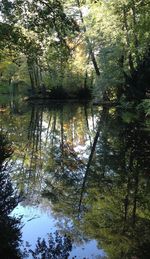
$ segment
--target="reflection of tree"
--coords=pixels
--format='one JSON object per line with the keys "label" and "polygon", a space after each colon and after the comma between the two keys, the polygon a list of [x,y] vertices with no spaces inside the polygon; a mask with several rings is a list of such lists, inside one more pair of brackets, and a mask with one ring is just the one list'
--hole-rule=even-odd
{"label": "reflection of tree", "polygon": [[[33,105],[31,107],[30,119],[29,124],[27,138],[24,149],[20,153],[19,159],[20,167],[17,168],[18,174],[14,174],[14,179],[18,182],[18,187],[25,196],[28,193],[29,200],[30,199],[29,195],[33,196],[31,192],[33,189],[35,198],[37,190],[37,197],[42,187],[42,182],[44,177],[45,171],[53,171],[57,166],[57,170],[63,171],[67,166],[66,163],[69,158],[68,150],[71,155],[75,154],[75,161],[79,160],[76,155],[73,148],[80,144],[83,146],[90,138],[89,134],[90,128],[88,120],[91,115],[87,115],[89,110],[87,107],[84,109],[84,106],[70,105],[69,107],[62,104],[60,104],[47,108],[43,106]],[[72,163],[72,167],[68,170],[73,170],[75,163]],[[86,118],[84,118],[84,111],[86,109]],[[20,178],[20,182],[18,179],[18,175]]]}
{"label": "reflection of tree", "polygon": [[[110,257],[116,259],[121,257],[128,258],[135,256],[141,258],[148,258],[150,233],[149,232],[150,223],[149,204],[150,197],[148,176],[149,152],[148,131],[141,126],[130,114],[131,120],[127,119],[128,113],[121,116],[126,119],[127,123],[124,123],[117,111],[105,109],[103,110],[95,138],[92,142],[92,134],[89,132],[94,121],[90,110],[83,106],[68,106],[70,107],[60,105],[47,109],[33,106],[31,114],[31,124],[29,121],[29,115],[22,117],[23,121],[18,117],[14,123],[13,130],[18,130],[18,142],[21,137],[21,125],[25,124],[25,128],[29,131],[23,134],[23,143],[24,149],[17,150],[16,155],[21,165],[14,174],[13,178],[20,187],[33,198],[32,192],[38,196],[42,186],[43,178],[46,178],[47,186],[45,190],[45,194],[52,202],[52,206],[55,212],[60,212],[64,215],[71,218],[75,225],[67,226],[69,232],[80,234],[86,233],[90,238],[94,238],[98,240],[100,245],[105,249]],[[89,152],[91,146],[91,154],[87,160],[84,156],[84,152]],[[1,165],[6,158],[0,149],[1,154],[0,159]],[[78,147],[83,147],[86,145],[87,149],[82,152],[78,151]],[[15,134],[9,137],[15,142]],[[5,148],[7,152],[11,152],[6,144]],[[29,123],[30,127],[26,127]],[[91,144],[93,141],[93,148]]]}
{"label": "reflection of tree", "polygon": [[[80,188],[84,166],[84,162],[77,155],[72,148],[69,147],[69,145],[64,145],[63,150],[63,159],[62,157],[62,153],[57,150],[57,158],[55,158],[55,163],[54,167],[49,168],[51,171],[47,178],[46,183],[47,181],[48,188],[49,189],[45,190],[44,194],[52,199],[56,206],[55,205],[55,209],[58,204],[59,209],[61,210],[61,207],[67,209],[65,210],[70,209],[70,205],[72,209],[71,213],[73,213],[73,211],[77,211],[77,209],[79,205],[77,198],[79,195]],[[68,200],[66,200],[69,191],[70,195],[70,196]],[[63,171],[62,168],[62,162],[63,164]],[[74,204],[74,206],[71,205]]]}
{"label": "reflection of tree", "polygon": [[[136,257],[137,258],[149,258],[150,232],[150,212],[149,214],[150,205],[149,201],[150,195],[150,189],[148,177],[149,161],[149,152],[148,133],[146,129],[142,130],[141,123],[135,120],[125,124],[116,110],[116,112],[111,109],[103,111],[99,126],[87,165],[82,164],[82,159],[79,165],[75,160],[75,155],[68,154],[68,166],[64,168],[63,173],[60,166],[57,172],[52,175],[47,182],[47,195],[50,199],[55,196],[55,200],[51,199],[55,212],[60,211],[73,220],[77,227],[81,229],[88,237],[97,239],[99,243],[106,251],[110,257],[115,259]],[[80,206],[80,224],[77,218],[77,213]],[[72,168],[68,170],[70,164]]]}
{"label": "reflection of tree", "polygon": [[19,199],[12,186],[10,178],[8,173],[8,169],[4,164],[5,160],[11,155],[12,151],[5,138],[0,134],[0,187],[1,185],[0,192],[0,258],[5,259],[5,258],[10,259],[17,259],[27,257],[32,253],[32,258],[49,258],[53,259],[68,258],[69,253],[72,249],[71,241],[69,237],[65,235],[61,237],[58,232],[53,234],[49,234],[48,241],[47,243],[44,238],[42,242],[40,237],[37,242],[35,251],[27,250],[27,249],[22,253],[20,249],[21,241],[21,220],[9,215],[18,204]]}
{"label": "reflection of tree", "polygon": [[21,253],[19,247],[21,240],[20,224],[20,220],[10,216],[10,214],[15,207],[17,206],[18,202],[18,198],[14,191],[10,180],[9,175],[5,168],[4,163],[5,159],[9,157],[11,153],[11,149],[6,140],[1,134],[0,136],[0,187],[1,185],[0,192],[0,258],[21,258]]}
{"label": "reflection of tree", "polygon": [[[33,105],[27,107],[22,105],[19,113],[14,116],[14,113],[3,113],[0,119],[0,122],[3,126],[5,132],[9,132],[9,138],[13,145],[14,152],[11,161],[12,166],[11,170],[14,171],[12,178],[21,194],[27,197],[28,201],[26,202],[34,203],[39,200],[40,196],[39,194],[41,190],[43,181],[47,171],[50,171],[49,168],[54,168],[61,160],[61,169],[62,171],[64,166],[63,153],[63,149],[66,144],[72,149],[81,143],[82,147],[89,138],[89,133],[87,127],[87,123],[84,117],[84,105],[79,106],[78,104],[66,105],[60,104],[50,105],[49,107],[42,105],[33,104]],[[91,116],[91,112],[89,108],[86,108],[87,112],[87,119]],[[85,131],[87,135],[85,136]]]}
{"label": "reflection of tree", "polygon": [[39,238],[36,244],[36,248],[34,251],[30,250],[30,254],[32,254],[32,258],[36,259],[40,258],[47,259],[67,259],[69,256],[70,251],[71,253],[72,248],[72,244],[70,238],[65,235],[66,236],[62,236],[57,232],[55,232],[55,235],[50,234],[48,235],[48,239],[47,243],[45,239],[42,240]]}
{"label": "reflection of tree", "polygon": [[87,234],[91,235],[98,240],[111,258],[131,258],[135,256],[138,258],[149,258],[150,232],[150,215],[149,210],[150,206],[149,199],[150,196],[148,175],[149,161],[149,152],[148,135],[146,130],[142,130],[141,124],[135,121],[127,124],[122,123],[116,112],[116,114],[110,115],[104,128],[102,127],[95,160],[94,162],[97,164],[95,172],[90,174],[88,180],[88,195],[85,201],[89,211],[85,213],[84,224],[83,224]]}

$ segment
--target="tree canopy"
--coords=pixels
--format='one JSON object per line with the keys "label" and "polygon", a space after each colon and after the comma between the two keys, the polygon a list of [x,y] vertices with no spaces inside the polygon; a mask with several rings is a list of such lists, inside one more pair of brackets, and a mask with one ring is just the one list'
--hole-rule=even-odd
{"label": "tree canopy", "polygon": [[[148,86],[149,74],[150,52],[149,47],[150,33],[149,29],[150,21],[150,1],[132,0],[89,1],[71,0],[64,1],[60,0],[56,1],[41,0],[31,1],[1,1],[1,20],[0,24],[1,44],[1,50],[0,54],[1,60],[0,67],[1,79],[1,84],[9,85],[14,82],[17,83],[24,82],[27,88],[31,88],[33,93],[56,89],[61,89],[60,94],[64,89],[73,95],[81,89],[91,89],[95,95],[102,99],[104,97],[109,99],[125,97],[128,99],[134,99],[147,98],[149,91],[149,84]],[[24,67],[23,77],[18,69],[21,65]],[[6,62],[9,62],[9,66],[12,71],[10,76]],[[14,70],[14,65],[17,66]]]}

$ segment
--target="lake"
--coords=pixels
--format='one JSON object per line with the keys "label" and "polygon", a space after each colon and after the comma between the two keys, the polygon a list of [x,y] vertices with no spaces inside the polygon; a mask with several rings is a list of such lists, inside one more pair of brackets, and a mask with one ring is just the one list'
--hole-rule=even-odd
{"label": "lake", "polygon": [[[35,252],[38,238],[45,239],[47,252],[49,246],[54,252],[50,257],[40,257],[41,250],[36,251],[37,255],[29,253],[28,258],[90,258],[112,258],[116,259],[125,258],[149,258],[150,250],[150,188],[149,167],[150,163],[149,118],[144,116],[139,111],[126,107],[115,106],[109,107],[95,106],[90,103],[67,102],[67,103],[50,101],[46,102],[36,102],[32,103],[24,102],[20,99],[14,101],[7,98],[1,98],[0,126],[2,133],[6,135],[13,151],[7,162],[7,169],[10,173],[12,184],[20,195],[21,201],[11,213],[13,217],[21,217],[22,226],[21,230],[23,242],[20,246],[20,250],[29,249]],[[61,252],[58,256],[54,248],[58,247]]]}

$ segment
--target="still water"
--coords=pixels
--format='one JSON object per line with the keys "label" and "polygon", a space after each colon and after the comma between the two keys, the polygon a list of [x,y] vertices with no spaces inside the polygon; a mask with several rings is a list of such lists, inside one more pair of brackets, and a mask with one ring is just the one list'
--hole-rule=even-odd
{"label": "still water", "polygon": [[[21,251],[25,249],[35,251],[38,237],[45,240],[51,249],[58,243],[67,248],[58,255],[54,251],[53,255],[42,257],[38,249],[36,255],[28,252],[28,258],[102,258],[112,258],[116,259],[125,258],[149,258],[150,252],[150,189],[149,166],[150,162],[149,124],[148,119],[139,113],[135,115],[135,111],[123,110],[119,107],[99,107],[88,104],[69,103],[33,104],[18,102],[4,102],[0,115],[0,125],[2,132],[6,134],[13,152],[7,161],[7,169],[10,173],[13,185],[21,197],[21,201],[11,214],[14,217],[21,216],[22,226],[21,230],[23,242],[20,246]],[[58,242],[62,237],[64,243]],[[70,240],[64,241],[67,236]]]}

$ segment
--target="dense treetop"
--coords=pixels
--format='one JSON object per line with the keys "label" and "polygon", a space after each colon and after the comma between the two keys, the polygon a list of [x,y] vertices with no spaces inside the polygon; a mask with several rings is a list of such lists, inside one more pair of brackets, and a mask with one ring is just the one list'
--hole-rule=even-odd
{"label": "dense treetop", "polygon": [[147,98],[149,86],[147,82],[149,79],[149,62],[150,64],[149,50],[150,32],[149,28],[150,22],[150,1],[144,1],[126,0],[94,1],[88,0],[84,1],[78,0],[69,0],[65,1],[59,0],[54,1],[50,0],[23,1],[19,0],[11,1],[2,0],[1,5],[1,17],[0,28],[1,44],[0,59],[1,87],[3,92],[7,91],[8,85],[15,83],[23,85],[21,91],[31,88],[34,94],[54,89],[54,98],[59,87],[59,94],[67,93],[71,97],[82,91],[86,92],[91,91],[100,98],[109,99],[119,98],[136,99]]}

